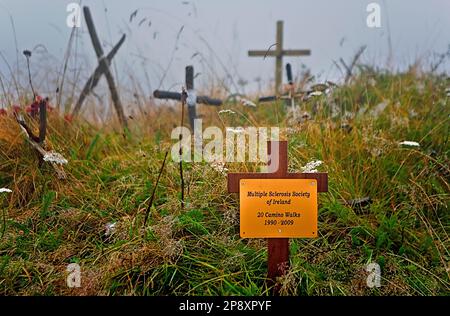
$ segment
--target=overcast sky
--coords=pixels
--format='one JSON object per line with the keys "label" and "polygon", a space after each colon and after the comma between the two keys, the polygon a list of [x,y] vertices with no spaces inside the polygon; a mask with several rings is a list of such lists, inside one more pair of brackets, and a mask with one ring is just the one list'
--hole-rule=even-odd
{"label": "overcast sky", "polygon": [[[450,43],[450,0],[391,0],[387,1],[345,0],[225,0],[82,0],[81,4],[90,6],[98,32],[106,51],[110,50],[111,44],[117,42],[123,33],[127,34],[126,42],[115,59],[120,82],[128,81],[126,73],[132,72],[141,82],[147,92],[159,87],[179,89],[179,85],[184,81],[184,66],[192,64],[198,74],[197,87],[210,83],[211,78],[225,76],[225,67],[236,83],[240,78],[250,82],[247,92],[256,90],[255,79],[259,77],[266,83],[274,77],[274,58],[249,58],[246,52],[251,49],[266,49],[275,42],[275,28],[277,20],[284,20],[284,48],[301,49],[311,49],[313,56],[297,58],[285,58],[284,62],[291,62],[295,73],[299,72],[302,63],[321,79],[335,80],[340,74],[332,61],[342,58],[349,60],[361,45],[368,45],[362,60],[385,67],[389,54],[389,33],[393,54],[392,65],[397,68],[403,68],[419,57],[426,57],[434,52],[445,53]],[[0,50],[12,66],[16,64],[15,41],[9,16],[12,16],[16,31],[18,50],[33,49],[37,52],[46,50],[52,57],[50,65],[56,69],[60,68],[71,30],[66,24],[68,3],[78,1],[54,0],[0,0]],[[94,67],[96,58],[83,20],[76,51],[80,58],[71,60],[69,64],[69,76],[76,76],[72,68],[82,65],[89,73],[87,66]],[[374,1],[381,6],[381,28],[369,28],[366,23],[367,15],[366,6]],[[9,73],[0,59],[0,69],[5,76]],[[138,8],[137,16],[130,23],[130,14]],[[145,72],[149,75],[150,87],[144,82]],[[450,63],[446,63],[441,70],[449,69]],[[19,59],[22,64],[25,60],[20,52]]]}

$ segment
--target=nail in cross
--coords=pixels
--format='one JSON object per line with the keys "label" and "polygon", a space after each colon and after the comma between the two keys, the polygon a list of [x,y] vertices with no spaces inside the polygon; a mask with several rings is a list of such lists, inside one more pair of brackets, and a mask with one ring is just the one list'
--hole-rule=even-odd
{"label": "nail in cross", "polygon": [[276,57],[275,80],[275,94],[279,95],[280,91],[280,87],[282,83],[282,72],[283,64],[282,60],[284,56],[307,56],[311,55],[311,50],[287,50],[283,49],[283,21],[277,21],[276,49],[267,51],[261,50],[249,51],[248,54],[251,57],[261,57],[265,56]]}
{"label": "nail in cross", "polygon": [[108,55],[104,57],[104,52],[99,40],[89,8],[86,5],[83,9],[88,29],[99,63],[94,72],[85,85],[73,111],[73,115],[77,115],[80,110],[82,104],[87,96],[98,83],[100,79],[101,75],[105,75],[116,111],[122,126],[127,127],[127,123],[122,105],[114,80],[112,73],[109,67],[112,59],[125,40],[125,35],[123,35],[119,42],[114,47]]}
{"label": "nail in cross", "polygon": [[[228,193],[239,193],[240,189],[240,179],[317,179],[317,188],[318,192],[328,192],[328,173],[288,173],[288,141],[268,141],[268,152],[270,160],[268,173],[232,173],[228,174]],[[268,238],[268,278],[276,285],[276,278],[285,274],[289,265],[289,238]],[[278,294],[279,286],[274,287],[276,295]]]}
{"label": "nail in cross", "polygon": [[[190,124],[192,129],[194,128],[194,120],[197,118],[196,113],[196,103],[204,104],[209,105],[218,106],[222,105],[222,100],[218,99],[214,99],[206,96],[196,96],[194,88],[194,70],[193,66],[187,66],[185,70],[186,74],[185,82],[188,96],[186,101],[187,101]],[[177,92],[163,91],[159,90],[155,90],[153,94],[155,98],[162,99],[181,100],[182,94]]]}

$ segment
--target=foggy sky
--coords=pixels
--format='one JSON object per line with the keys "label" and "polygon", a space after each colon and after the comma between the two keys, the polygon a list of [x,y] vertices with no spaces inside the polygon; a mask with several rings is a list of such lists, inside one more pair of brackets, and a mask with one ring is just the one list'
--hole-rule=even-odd
{"label": "foggy sky", "polygon": [[[277,20],[284,20],[284,43],[286,49],[311,49],[313,56],[297,58],[285,58],[283,63],[292,62],[294,74],[299,74],[301,64],[305,64],[321,80],[337,80],[341,75],[333,62],[343,58],[348,61],[362,44],[368,46],[362,60],[375,65],[385,66],[392,50],[392,67],[400,70],[418,58],[429,58],[433,52],[445,53],[450,43],[450,0],[399,0],[385,1],[347,0],[343,1],[329,0],[185,0],[109,0],[83,0],[80,4],[89,6],[106,53],[123,33],[127,34],[126,42],[115,60],[119,83],[127,81],[129,72],[140,80],[146,93],[157,88],[178,88],[184,82],[184,67],[192,63],[199,74],[196,83],[198,89],[210,83],[211,78],[224,77],[226,72],[231,74],[235,83],[240,79],[249,81],[246,92],[255,92],[257,87],[255,79],[259,77],[264,85],[274,78],[274,58],[248,58],[247,51],[251,49],[266,49],[275,42],[275,28]],[[48,56],[54,56],[47,62],[56,69],[60,69],[71,30],[66,24],[66,4],[77,1],[55,0],[0,0],[0,50],[14,69],[16,62],[16,52],[14,36],[9,15],[13,17],[19,54],[19,62],[23,67],[25,60],[21,52],[25,49],[47,50]],[[86,77],[96,64],[96,59],[83,18],[80,36],[76,46],[77,59],[71,58],[68,77],[75,78],[75,67],[82,66]],[[366,24],[366,5],[374,1],[381,5],[381,28],[368,28]],[[0,59],[0,69],[4,76],[9,74],[4,62]],[[129,22],[130,14],[138,8],[138,12],[133,21]],[[151,87],[146,84],[144,68],[149,77]],[[449,70],[448,62],[439,70]],[[167,76],[161,81],[163,74],[167,69]]]}

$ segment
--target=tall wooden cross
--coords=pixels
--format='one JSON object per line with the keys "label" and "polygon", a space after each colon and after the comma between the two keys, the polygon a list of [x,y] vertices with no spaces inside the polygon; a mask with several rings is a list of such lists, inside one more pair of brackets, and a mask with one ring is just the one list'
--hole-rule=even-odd
{"label": "tall wooden cross", "polygon": [[[288,141],[268,141],[268,153],[270,158],[269,173],[232,173],[228,174],[228,192],[233,193],[240,193],[240,179],[317,179],[317,192],[328,192],[328,173],[288,173]],[[289,265],[289,238],[268,238],[268,278],[276,285],[276,278],[285,274]],[[279,290],[278,285],[274,287],[276,295]],[[279,149],[277,152],[271,151]],[[273,152],[276,154],[270,154]]]}
{"label": "tall wooden cross", "polygon": [[283,56],[307,56],[311,55],[311,51],[306,49],[300,50],[287,50],[283,49],[283,21],[277,21],[276,50],[252,50],[247,53],[251,57],[264,57],[268,56],[276,58],[275,65],[275,94],[279,94],[282,82],[283,70]]}
{"label": "tall wooden cross", "polygon": [[99,64],[94,73],[88,80],[73,111],[73,115],[77,115],[86,96],[87,96],[97,84],[101,76],[104,75],[107,81],[113,103],[119,119],[122,126],[127,127],[127,122],[119,95],[115,83],[114,78],[110,69],[110,64],[111,60],[125,40],[125,35],[123,35],[121,39],[107,56],[104,55],[104,52],[97,34],[89,7],[85,6],[83,10],[86,22],[93,46],[97,56]]}
{"label": "tall wooden cross", "polygon": [[[187,66],[185,70],[185,81],[187,93],[187,98],[186,102],[188,106],[188,110],[190,123],[191,128],[194,129],[194,121],[197,117],[196,112],[196,103],[199,103],[208,105],[219,106],[223,104],[222,100],[218,99],[214,99],[207,96],[196,96],[196,93],[194,89],[194,66]],[[153,94],[155,98],[162,99],[167,99],[176,100],[180,101],[182,97],[182,93],[166,91],[155,90]]]}

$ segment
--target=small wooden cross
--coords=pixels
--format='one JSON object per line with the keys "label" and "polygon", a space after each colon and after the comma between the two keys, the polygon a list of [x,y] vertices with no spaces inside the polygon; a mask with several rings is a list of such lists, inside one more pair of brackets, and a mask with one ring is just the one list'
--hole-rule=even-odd
{"label": "small wooden cross", "polygon": [[311,55],[311,50],[287,50],[283,49],[283,21],[277,21],[276,49],[267,51],[261,50],[252,50],[247,53],[251,57],[264,57],[268,56],[272,57],[276,57],[275,78],[275,94],[279,95],[282,82],[283,62],[283,56],[307,56]]}
{"label": "small wooden cross", "polygon": [[[240,189],[240,179],[317,179],[317,192],[328,192],[328,173],[288,173],[288,141],[268,141],[268,153],[270,158],[269,169],[269,173],[232,173],[228,174],[228,193],[239,193]],[[276,278],[285,274],[289,266],[289,238],[268,238],[268,279],[272,281],[276,285]],[[278,294],[279,286],[274,287],[275,294]],[[273,149],[275,155],[271,155]],[[275,151],[278,147],[278,152]]]}
{"label": "small wooden cross", "polygon": [[78,113],[85,98],[96,85],[103,73],[107,81],[115,109],[119,118],[119,120],[123,127],[127,127],[127,120],[126,120],[123,108],[114,80],[112,73],[109,66],[112,58],[120,47],[125,39],[125,35],[123,35],[121,39],[107,56],[104,56],[104,52],[97,34],[94,24],[92,16],[88,7],[86,5],[83,9],[86,22],[91,39],[93,45],[97,56],[99,65],[87,82],[74,109],[73,114],[75,115]]}
{"label": "small wooden cross", "polygon": [[261,97],[257,101],[261,103],[268,102],[272,102],[281,99],[289,102],[289,105],[292,106],[294,105],[295,99],[301,99],[305,96],[305,92],[296,93],[295,91],[295,87],[293,79],[291,63],[287,63],[286,65],[287,81],[288,79],[287,93],[280,96],[278,95],[269,96]]}
{"label": "small wooden cross", "polygon": [[[187,66],[185,70],[185,83],[187,91],[187,98],[186,102],[188,106],[188,110],[190,123],[191,128],[194,129],[194,120],[197,118],[196,113],[196,102],[203,104],[209,105],[218,106],[222,105],[223,101],[219,99],[215,99],[205,96],[196,96],[194,88],[194,66]],[[155,98],[162,99],[181,100],[182,94],[177,92],[163,91],[159,90],[155,90],[153,94]]]}

